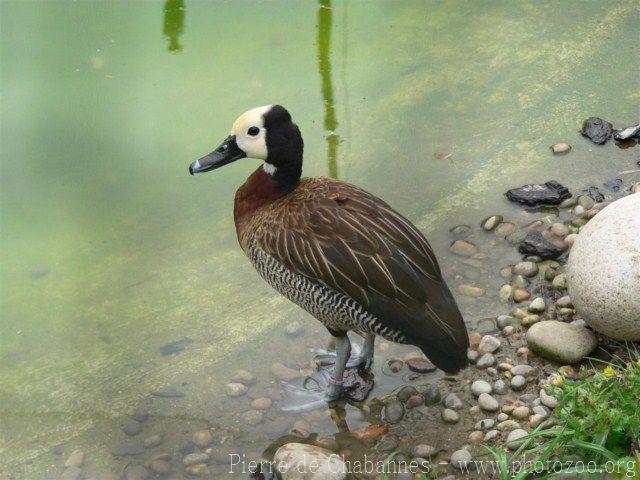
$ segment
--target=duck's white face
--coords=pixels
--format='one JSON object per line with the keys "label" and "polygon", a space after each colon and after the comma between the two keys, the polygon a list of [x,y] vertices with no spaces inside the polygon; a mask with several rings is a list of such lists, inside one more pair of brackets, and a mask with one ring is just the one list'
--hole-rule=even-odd
{"label": "duck's white face", "polygon": [[238,147],[245,152],[247,157],[266,160],[268,153],[266,138],[266,130],[264,124],[264,116],[272,107],[272,105],[267,105],[248,110],[235,120],[230,134],[235,137]]}

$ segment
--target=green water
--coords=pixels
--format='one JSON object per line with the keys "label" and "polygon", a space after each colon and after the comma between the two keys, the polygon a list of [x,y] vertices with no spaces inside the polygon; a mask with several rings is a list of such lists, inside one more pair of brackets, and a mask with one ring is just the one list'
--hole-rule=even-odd
{"label": "green water", "polygon": [[[461,281],[448,250],[450,227],[499,212],[521,223],[537,218],[507,204],[501,194],[510,186],[555,179],[577,190],[637,167],[638,148],[596,147],[576,134],[582,118],[598,114],[622,128],[640,118],[639,5],[637,1],[493,2],[208,2],[159,2],[0,2],[1,74],[0,472],[23,478],[49,478],[65,460],[48,452],[55,444],[87,451],[86,472],[119,472],[123,463],[108,452],[123,439],[117,423],[137,405],[146,405],[157,420],[148,433],[166,433],[166,445],[180,445],[189,429],[212,424],[241,430],[237,441],[257,453],[291,426],[275,418],[271,426],[246,427],[237,416],[249,405],[226,400],[223,387],[238,367],[251,370],[270,385],[269,364],[307,365],[308,347],[326,338],[321,326],[263,285],[237,246],[231,212],[234,192],[258,163],[250,158],[213,173],[190,178],[186,166],[225,138],[235,117],[248,108],[269,103],[285,104],[301,128],[305,142],[305,175],[334,175],[377,193],[416,223],[427,234],[454,289]],[[458,298],[466,317],[471,321],[495,311],[494,291],[484,299]],[[149,399],[149,391],[168,385],[182,388],[182,399]],[[283,325],[298,318],[306,326],[302,340],[290,340],[282,334]],[[159,346],[186,337],[191,339],[184,351],[172,356],[159,355]],[[574,145],[570,155],[555,158],[547,147],[560,140]],[[449,161],[435,160],[434,152],[453,153]]]}

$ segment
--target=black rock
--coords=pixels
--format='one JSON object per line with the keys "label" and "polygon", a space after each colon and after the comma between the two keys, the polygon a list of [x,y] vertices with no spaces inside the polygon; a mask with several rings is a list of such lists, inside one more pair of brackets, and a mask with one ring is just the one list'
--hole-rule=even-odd
{"label": "black rock", "polygon": [[124,443],[117,446],[113,453],[114,456],[133,456],[142,454],[146,451],[141,443]]}
{"label": "black rock", "polygon": [[619,130],[615,131],[614,136],[614,140],[625,140],[635,138],[640,138],[640,124],[638,124]]}
{"label": "black rock", "polygon": [[568,189],[559,183],[553,180],[542,184],[530,184],[524,185],[518,188],[508,190],[505,194],[510,201],[533,207],[541,205],[558,205],[564,200],[572,196]]}
{"label": "black rock", "polygon": [[609,139],[612,134],[613,130],[612,124],[598,117],[590,117],[583,121],[581,132],[580,133],[584,136],[590,138],[592,142],[602,145]]}
{"label": "black rock", "polygon": [[564,252],[561,248],[543,238],[542,234],[537,231],[530,231],[527,235],[522,243],[520,244],[519,249],[520,253],[527,255],[537,255],[546,259],[559,257]]}
{"label": "black rock", "polygon": [[179,340],[169,342],[159,348],[160,355],[167,356],[173,354],[178,353],[183,350],[184,350],[187,345],[193,341],[190,338],[186,337]]}

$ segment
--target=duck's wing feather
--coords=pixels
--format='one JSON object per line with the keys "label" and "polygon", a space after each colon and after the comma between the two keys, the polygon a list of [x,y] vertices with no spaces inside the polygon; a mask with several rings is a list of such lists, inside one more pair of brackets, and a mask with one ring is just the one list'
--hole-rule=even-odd
{"label": "duck's wing feather", "polygon": [[462,316],[442,276],[430,245],[417,228],[383,201],[363,190],[345,182],[323,179],[306,179],[308,183],[290,194],[265,220],[255,238],[258,246],[292,271],[310,278],[352,298],[389,328],[401,331],[414,344],[420,347],[435,364],[446,371],[457,371],[465,365],[468,337]]}

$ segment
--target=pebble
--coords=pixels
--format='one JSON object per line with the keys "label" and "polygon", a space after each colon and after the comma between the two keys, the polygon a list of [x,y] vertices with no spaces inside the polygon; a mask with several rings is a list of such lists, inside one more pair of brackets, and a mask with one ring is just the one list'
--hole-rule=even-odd
{"label": "pebble", "polygon": [[525,301],[529,299],[531,295],[527,290],[520,288],[515,288],[513,291],[513,298],[516,303],[519,303]]}
{"label": "pebble", "polygon": [[462,284],[458,286],[458,290],[461,295],[463,295],[477,298],[483,296],[485,293],[485,289],[483,288],[468,284]]}
{"label": "pebble", "polygon": [[284,329],[286,335],[293,338],[298,336],[302,333],[303,329],[303,327],[301,323],[297,321],[293,321],[286,325]]}
{"label": "pebble", "polygon": [[506,444],[509,449],[513,450],[517,449],[526,441],[522,439],[528,435],[528,434],[525,430],[518,428],[513,430],[509,433],[507,437]]}
{"label": "pebble", "polygon": [[477,248],[473,243],[463,240],[457,240],[452,243],[450,247],[450,251],[455,254],[461,256],[469,257],[473,255],[478,252]]}
{"label": "pebble", "polygon": [[508,326],[518,327],[521,323],[520,319],[507,315],[499,315],[497,318],[497,324],[500,329],[504,328]]}
{"label": "pebble", "polygon": [[509,419],[501,421],[496,428],[501,431],[509,431],[520,427],[520,425],[517,421],[510,419]]}
{"label": "pebble", "polygon": [[493,393],[500,395],[506,394],[507,390],[507,386],[505,382],[503,380],[499,379],[494,382],[493,387]]}
{"label": "pebble", "polygon": [[512,271],[514,275],[521,275],[525,277],[533,277],[537,275],[539,271],[539,267],[536,263],[529,261],[525,261],[517,264],[513,266]]}
{"label": "pebble", "polygon": [[418,357],[409,357],[405,362],[410,370],[419,373],[428,373],[436,370],[436,366],[426,358]]}
{"label": "pebble", "polygon": [[403,386],[399,391],[396,396],[399,401],[404,403],[407,402],[410,397],[415,395],[419,393],[418,392],[416,388],[412,386]]}
{"label": "pebble", "polygon": [[502,331],[503,335],[506,337],[507,337],[513,334],[515,330],[513,326],[506,326]]}
{"label": "pebble", "polygon": [[481,340],[481,336],[478,332],[472,331],[474,332],[469,333],[469,344],[471,349],[477,349]]}
{"label": "pebble", "polygon": [[548,395],[544,389],[541,389],[540,392],[539,397],[542,404],[543,405],[551,409],[555,409],[558,405],[558,401],[554,396]]}
{"label": "pebble", "polygon": [[540,316],[536,314],[526,315],[522,320],[522,325],[526,327],[529,327],[536,323],[540,321]]}
{"label": "pebble", "polygon": [[572,148],[570,144],[560,142],[550,146],[551,151],[555,154],[565,154],[571,151]]}
{"label": "pebble", "polygon": [[571,197],[564,200],[559,204],[559,208],[570,208],[576,205],[577,203],[577,197]]}
{"label": "pebble", "polygon": [[124,433],[128,436],[134,436],[140,433],[142,430],[141,424],[137,421],[132,419],[128,419],[121,427]]}
{"label": "pebble", "polygon": [[194,476],[208,476],[208,469],[206,464],[204,463],[200,463],[192,465],[191,465],[187,467],[185,469],[189,475]]}
{"label": "pebble", "polygon": [[208,430],[201,430],[194,432],[192,436],[192,440],[193,444],[194,444],[200,448],[205,448],[210,445],[213,440],[213,434]]}
{"label": "pebble", "polygon": [[545,417],[539,414],[534,414],[530,417],[529,421],[529,425],[533,428],[537,427],[543,420],[544,422]]}
{"label": "pebble", "polygon": [[255,376],[251,372],[244,370],[240,370],[233,376],[232,381],[235,383],[239,383],[243,384],[247,386],[254,385],[257,381]]}
{"label": "pebble", "polygon": [[472,393],[477,397],[478,397],[483,393],[491,394],[492,388],[490,384],[483,380],[477,380],[472,383],[471,388]]}
{"label": "pebble", "polygon": [[487,231],[490,231],[494,229],[503,221],[503,217],[500,215],[493,215],[483,220],[481,223],[482,228]]}
{"label": "pebble", "polygon": [[512,234],[516,229],[516,225],[514,223],[510,222],[502,222],[496,227],[494,232],[496,236],[501,237],[507,237],[507,236]]}
{"label": "pebble", "polygon": [[499,402],[493,397],[487,393],[481,393],[478,398],[478,404],[483,410],[491,412],[499,410]]}
{"label": "pebble", "polygon": [[256,410],[249,410],[242,414],[243,421],[249,425],[253,426],[262,423],[264,417],[262,411]]}
{"label": "pebble", "polygon": [[445,397],[443,401],[444,406],[450,409],[452,409],[457,410],[462,408],[463,406],[462,402],[459,398],[455,393],[450,393],[445,396]]}
{"label": "pebble", "polygon": [[185,466],[196,465],[194,464],[205,463],[209,460],[210,456],[206,453],[200,452],[191,453],[183,457],[182,462]]}
{"label": "pebble", "polygon": [[529,305],[528,310],[535,313],[539,313],[544,312],[544,311],[546,307],[544,299],[542,297],[538,297],[531,301]]}
{"label": "pebble", "polygon": [[484,439],[485,442],[489,442],[499,437],[500,436],[500,432],[497,430],[490,430],[485,434]]}
{"label": "pebble", "polygon": [[268,397],[260,397],[253,400],[250,405],[252,409],[257,410],[268,410],[272,405],[272,399]]}
{"label": "pebble", "polygon": [[394,424],[399,422],[403,418],[405,411],[403,406],[401,402],[395,399],[392,399],[384,406],[382,414],[384,420],[389,423]]}
{"label": "pebble", "polygon": [[484,437],[484,433],[481,431],[474,431],[469,434],[468,439],[470,443],[474,444],[478,444],[482,442]]}
{"label": "pebble", "polygon": [[564,243],[569,247],[573,246],[573,245],[578,237],[578,234],[574,233],[571,233],[564,238]]}
{"label": "pebble", "polygon": [[244,384],[233,382],[235,383],[230,383],[226,385],[227,391],[227,395],[233,397],[237,397],[245,395],[247,392],[247,388]]}
{"label": "pebble", "polygon": [[132,414],[132,418],[137,421],[139,422],[143,422],[147,420],[149,416],[149,413],[147,409],[141,406],[135,409]]}
{"label": "pebble", "polygon": [[478,347],[478,352],[482,355],[489,353],[493,353],[500,348],[500,340],[492,335],[486,335],[482,337],[482,338]]}
{"label": "pebble", "polygon": [[452,453],[450,460],[451,465],[458,468],[462,470],[466,468],[467,465],[471,462],[472,458],[471,453],[467,450],[462,449],[456,451]]}
{"label": "pebble", "polygon": [[587,195],[582,195],[578,197],[577,202],[578,200],[578,205],[582,206],[585,210],[588,210],[594,207],[595,203],[595,201],[591,196]]}
{"label": "pebble", "polygon": [[76,449],[71,453],[67,459],[64,464],[65,467],[81,467],[83,463],[85,455],[82,450]]}
{"label": "pebble", "polygon": [[424,387],[421,393],[424,398],[425,405],[430,406],[438,403],[441,399],[441,393],[437,385],[433,384],[429,384]]}
{"label": "pebble", "polygon": [[534,414],[538,414],[544,416],[542,417],[546,417],[549,415],[550,411],[545,407],[541,405],[537,406],[534,406],[533,409],[532,408]]}
{"label": "pebble", "polygon": [[477,368],[482,369],[490,367],[494,365],[495,363],[495,357],[490,353],[486,353],[480,357],[476,363]]}
{"label": "pebble", "polygon": [[281,363],[274,363],[271,368],[271,372],[279,379],[285,381],[290,382],[300,377],[301,376],[299,371],[287,367]]}
{"label": "pebble", "polygon": [[454,424],[458,422],[459,420],[459,415],[456,411],[449,408],[445,408],[442,412],[442,419],[445,423],[450,424]]}
{"label": "pebble", "polygon": [[418,444],[413,448],[412,452],[414,457],[421,457],[428,458],[435,455],[437,453],[437,449],[431,445],[425,444]]}
{"label": "pebble", "polygon": [[145,448],[150,449],[148,448],[153,448],[161,444],[162,442],[162,437],[159,435],[152,435],[144,440],[143,444]]}
{"label": "pebble", "polygon": [[125,468],[124,477],[127,480],[145,480],[149,478],[149,473],[145,467],[141,465],[131,465]]}
{"label": "pebble", "polygon": [[570,296],[566,295],[562,297],[561,297],[557,300],[556,301],[556,306],[560,307],[561,308],[572,308],[573,306]]}
{"label": "pebble", "polygon": [[531,410],[526,406],[520,406],[515,408],[511,414],[514,418],[521,420],[528,418],[531,413]]}
{"label": "pebble", "polygon": [[468,350],[467,353],[467,359],[468,359],[470,363],[476,363],[480,355],[479,354],[476,350]]}
{"label": "pebble", "polygon": [[511,389],[515,391],[519,391],[523,389],[526,385],[526,378],[523,376],[519,375],[515,375],[515,376],[511,378],[510,383]]}
{"label": "pebble", "polygon": [[452,235],[455,238],[464,238],[468,237],[471,233],[471,227],[467,225],[459,225],[452,227],[449,231]]}
{"label": "pebble", "polygon": [[479,415],[481,412],[481,410],[479,406],[478,405],[474,405],[469,408],[469,413],[474,416]]}
{"label": "pebble", "polygon": [[509,301],[512,297],[513,290],[512,286],[508,284],[503,284],[499,291],[499,298],[501,302],[505,303]]}
{"label": "pebble", "polygon": [[478,430],[485,430],[493,428],[495,424],[495,420],[491,419],[492,418],[489,418],[478,421],[475,425],[475,429]]}
{"label": "pebble", "polygon": [[422,395],[416,394],[418,395],[413,395],[407,400],[405,404],[407,409],[410,409],[415,408],[424,404],[424,398]]}
{"label": "pebble", "polygon": [[522,365],[517,365],[511,368],[510,371],[512,375],[517,376],[521,376],[526,377],[533,373],[535,370],[535,368],[529,365],[525,364],[520,364]]}
{"label": "pebble", "polygon": [[570,232],[569,228],[565,225],[561,223],[555,223],[550,227],[549,231],[554,235],[563,238],[567,236]]}
{"label": "pebble", "polygon": [[553,288],[559,290],[564,290],[568,287],[567,286],[566,274],[562,273],[555,276],[552,281]]}
{"label": "pebble", "polygon": [[165,460],[158,459],[152,461],[149,466],[151,470],[155,473],[159,475],[165,475],[169,473],[171,469],[171,464]]}

